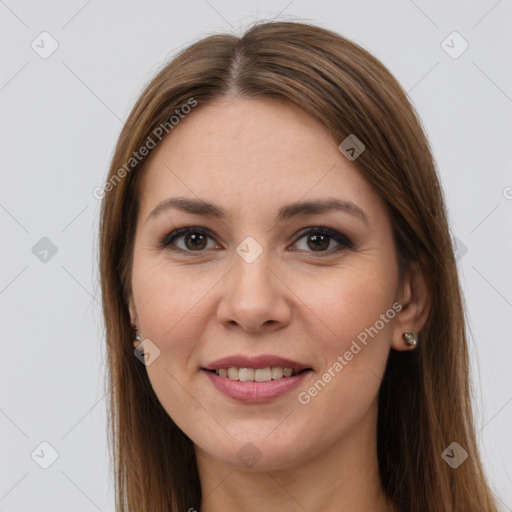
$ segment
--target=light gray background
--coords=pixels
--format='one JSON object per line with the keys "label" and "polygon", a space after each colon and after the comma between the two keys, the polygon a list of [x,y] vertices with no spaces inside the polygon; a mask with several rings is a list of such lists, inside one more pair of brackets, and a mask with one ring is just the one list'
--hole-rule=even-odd
{"label": "light gray background", "polygon": [[[392,1],[277,1],[193,0],[189,2],[72,0],[68,1],[0,0],[1,46],[0,104],[2,183],[0,200],[1,244],[1,273],[0,277],[2,368],[0,413],[1,443],[0,511],[113,511],[113,495],[107,459],[104,386],[105,355],[96,258],[99,202],[91,192],[103,183],[118,134],[132,106],[147,80],[179,49],[203,35],[219,31],[239,32],[252,21],[263,18],[311,21],[334,30],[362,45],[381,60],[401,82],[419,113],[431,143],[446,195],[453,235],[459,240],[460,271],[468,308],[479,443],[491,483],[501,499],[503,510],[512,510],[512,398],[510,321],[512,317],[512,229],[511,116],[512,112],[511,35],[512,4],[510,0],[461,2],[396,0]],[[469,43],[469,48],[455,60],[440,45],[455,30]],[[59,251],[43,263],[31,250],[42,237],[48,237]],[[31,48],[32,41],[48,49],[50,40],[37,38],[47,30],[60,46],[47,60]],[[46,440],[60,455],[48,469],[43,469],[31,458],[50,461],[50,449],[39,444]],[[460,50],[462,41],[451,38],[446,44]]]}

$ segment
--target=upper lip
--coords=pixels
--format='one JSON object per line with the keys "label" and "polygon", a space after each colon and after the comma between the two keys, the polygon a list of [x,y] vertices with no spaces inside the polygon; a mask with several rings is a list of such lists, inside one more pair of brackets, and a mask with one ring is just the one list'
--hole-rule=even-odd
{"label": "upper lip", "polygon": [[207,370],[217,370],[217,369],[234,367],[243,368],[251,368],[255,369],[269,367],[276,367],[291,368],[297,371],[311,368],[311,366],[288,359],[277,356],[263,354],[265,355],[254,356],[234,355],[215,360],[203,368]]}

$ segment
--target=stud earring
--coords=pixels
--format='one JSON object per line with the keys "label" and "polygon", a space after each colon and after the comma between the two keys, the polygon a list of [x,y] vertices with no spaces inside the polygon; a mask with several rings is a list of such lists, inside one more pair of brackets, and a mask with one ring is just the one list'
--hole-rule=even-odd
{"label": "stud earring", "polygon": [[413,348],[417,345],[417,341],[415,335],[412,333],[404,333],[402,336],[406,342],[409,347]]}
{"label": "stud earring", "polygon": [[134,343],[134,344],[139,342],[143,339],[137,334],[138,327],[134,324],[132,324],[132,328],[135,330]]}

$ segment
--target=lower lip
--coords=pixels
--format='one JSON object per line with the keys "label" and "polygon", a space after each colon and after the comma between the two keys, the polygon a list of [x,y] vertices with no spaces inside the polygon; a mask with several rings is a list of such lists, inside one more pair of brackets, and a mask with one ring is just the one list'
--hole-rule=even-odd
{"label": "lower lip", "polygon": [[217,389],[229,397],[242,402],[249,403],[255,403],[268,402],[276,399],[290,392],[298,386],[311,372],[311,370],[303,372],[295,376],[262,382],[244,382],[232,380],[226,377],[220,377],[214,372],[203,369],[201,371],[206,375]]}

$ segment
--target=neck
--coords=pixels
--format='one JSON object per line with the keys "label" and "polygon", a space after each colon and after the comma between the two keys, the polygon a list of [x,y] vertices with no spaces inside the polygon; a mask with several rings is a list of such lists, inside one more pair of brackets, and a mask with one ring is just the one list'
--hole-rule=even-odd
{"label": "neck", "polygon": [[202,491],[202,500],[200,512],[223,512],[227,510],[243,510],[247,512],[259,512],[263,502],[266,510],[278,510],[286,512],[322,510],[324,512],[392,512],[393,508],[386,498],[379,475],[376,445],[376,407],[362,424],[358,424],[352,431],[332,444],[329,449],[312,457],[298,458],[289,467],[271,471],[241,470],[212,457],[196,446],[196,452]]}

